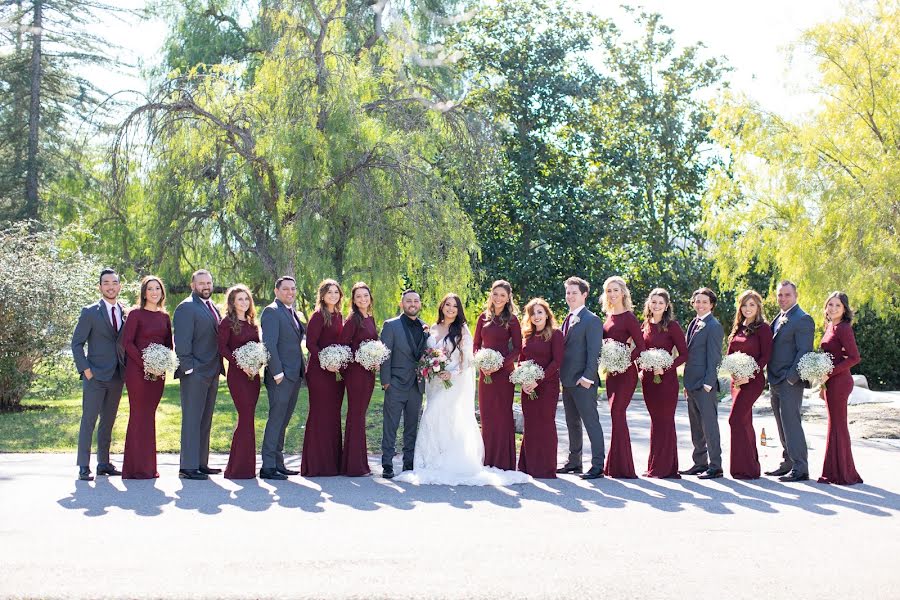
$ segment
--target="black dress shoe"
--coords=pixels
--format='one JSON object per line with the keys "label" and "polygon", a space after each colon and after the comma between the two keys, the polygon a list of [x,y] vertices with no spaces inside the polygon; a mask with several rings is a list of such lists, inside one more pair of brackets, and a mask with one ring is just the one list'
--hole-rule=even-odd
{"label": "black dress shoe", "polygon": [[793,482],[804,481],[809,480],[809,474],[802,474],[791,470],[788,474],[778,477],[778,480],[782,482]]}
{"label": "black dress shoe", "polygon": [[121,471],[117,470],[112,464],[109,463],[102,466],[98,465],[97,472],[98,475],[111,476],[120,476],[122,475]]}
{"label": "black dress shoe", "polygon": [[395,475],[392,467],[383,467],[382,476],[383,478],[388,479],[392,479]]}
{"label": "black dress shoe", "polygon": [[709,466],[698,466],[696,465],[689,469],[679,471],[679,474],[684,475],[698,475],[707,472]]}
{"label": "black dress shoe", "polygon": [[204,474],[198,469],[179,469],[179,478],[194,480],[208,480],[208,475]]}
{"label": "black dress shoe", "polygon": [[206,475],[214,475],[222,473],[222,469],[216,468],[210,468],[202,465],[199,469],[200,472]]}
{"label": "black dress shoe", "polygon": [[286,468],[287,467],[277,467],[276,470],[280,473],[287,476],[293,476],[298,475],[301,473],[299,471]]}
{"label": "black dress shoe", "polygon": [[414,470],[414,465],[410,465],[404,464],[402,470],[403,471],[410,471]]}
{"label": "black dress shoe", "polygon": [[770,471],[766,471],[764,475],[771,476],[782,476],[786,475],[791,471],[791,467],[778,467],[780,468]]}
{"label": "black dress shoe", "polygon": [[276,469],[260,469],[259,473],[259,477],[263,479],[274,480],[287,480],[287,475],[280,472]]}
{"label": "black dress shoe", "polygon": [[79,474],[78,479],[82,481],[92,481],[95,479],[91,474],[89,467],[79,467]]}
{"label": "black dress shoe", "polygon": [[572,466],[566,465],[556,470],[556,474],[570,474],[568,473],[577,474],[582,474],[583,470],[582,466]]}
{"label": "black dress shoe", "polygon": [[709,479],[722,478],[724,473],[722,469],[713,469],[711,468],[706,471],[698,476],[698,479]]}
{"label": "black dress shoe", "polygon": [[602,471],[589,470],[588,472],[579,476],[583,480],[590,480],[604,478],[604,475]]}

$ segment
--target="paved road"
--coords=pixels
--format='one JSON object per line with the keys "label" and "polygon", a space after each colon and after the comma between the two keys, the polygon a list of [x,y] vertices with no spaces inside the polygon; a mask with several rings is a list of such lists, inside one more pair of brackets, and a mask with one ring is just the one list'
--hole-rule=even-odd
{"label": "paved road", "polygon": [[[29,598],[568,598],[731,598],[900,599],[900,448],[874,442],[857,442],[853,451],[866,484],[849,488],[813,484],[781,484],[766,478],[755,482],[682,480],[584,481],[569,477],[509,488],[417,487],[376,478],[293,478],[285,483],[177,480],[177,456],[160,456],[160,480],[124,482],[116,478],[87,483],[74,481],[74,455],[0,455],[0,597]],[[638,471],[646,463],[648,423],[644,406],[636,401],[629,412]],[[824,427],[809,427],[813,476],[821,465]],[[682,465],[690,457],[683,403],[678,418]],[[764,468],[775,466],[780,450],[760,448]],[[774,420],[762,415],[756,420],[774,437]],[[727,457],[727,414],[720,417]]]}

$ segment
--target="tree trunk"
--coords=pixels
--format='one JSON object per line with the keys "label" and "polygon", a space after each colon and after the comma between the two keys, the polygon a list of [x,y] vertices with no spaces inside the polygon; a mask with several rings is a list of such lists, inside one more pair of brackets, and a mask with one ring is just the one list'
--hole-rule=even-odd
{"label": "tree trunk", "polygon": [[28,146],[26,162],[26,186],[24,217],[36,219],[38,215],[38,142],[40,111],[40,95],[42,72],[41,60],[42,56],[41,42],[42,38],[42,14],[43,4],[41,0],[35,0],[33,6],[31,74],[30,85],[31,92],[30,97],[28,131]]}

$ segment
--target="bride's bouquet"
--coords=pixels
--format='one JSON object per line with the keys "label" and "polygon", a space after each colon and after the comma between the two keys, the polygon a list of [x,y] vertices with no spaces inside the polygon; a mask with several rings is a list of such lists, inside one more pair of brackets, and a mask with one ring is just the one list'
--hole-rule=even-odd
{"label": "bride's bouquet", "polygon": [[353,359],[353,354],[349,346],[344,345],[334,344],[327,347],[320,351],[319,356],[319,362],[322,368],[328,370],[334,370],[337,382],[343,379],[339,369],[346,368]]}
{"label": "bride's bouquet", "polygon": [[376,371],[390,357],[391,351],[384,343],[379,340],[370,340],[360,344],[359,348],[355,355],[355,361],[369,371]]}
{"label": "bride's bouquet", "polygon": [[600,359],[600,367],[609,374],[615,375],[627,371],[631,364],[631,350],[626,344],[610,339],[606,339],[603,343]]}
{"label": "bride's bouquet", "polygon": [[[509,378],[510,382],[516,385],[526,385],[535,384],[539,381],[544,378],[545,374],[544,369],[532,360],[528,360],[520,363],[518,367],[514,369]],[[537,395],[535,389],[528,393],[529,399],[536,399]]]}
{"label": "bride's bouquet", "polygon": [[[473,359],[473,364],[479,371],[483,369],[488,371],[500,369],[504,363],[504,357],[500,352],[492,349],[482,348],[475,353]],[[488,374],[484,374],[484,382],[488,384],[492,383],[492,377]]]}
{"label": "bride's bouquet", "polygon": [[152,343],[142,350],[142,358],[144,365],[144,380],[156,381],[160,377],[164,377],[167,371],[174,372],[177,368],[179,364],[178,358],[173,350],[160,344]]}
{"label": "bride's bouquet", "polygon": [[805,354],[800,358],[797,367],[799,375],[801,379],[808,382],[812,385],[820,382],[833,371],[833,360],[829,353],[812,351]]}
{"label": "bride's bouquet", "polygon": [[[422,378],[427,382],[437,377],[439,373],[446,371],[446,365],[449,360],[443,350],[439,348],[429,348],[418,362],[419,373]],[[444,387],[448,389],[452,387],[452,382],[448,380],[443,380]]]}
{"label": "bride's bouquet", "polygon": [[233,354],[235,359],[235,364],[241,369],[248,373],[248,378],[252,379],[257,376],[260,370],[268,364],[270,358],[270,354],[262,342],[249,342],[234,350]]}
{"label": "bride's bouquet", "polygon": [[[720,372],[734,379],[750,379],[759,371],[759,367],[755,359],[751,356],[742,352],[735,352],[724,357],[720,366]],[[736,388],[741,386],[735,384]]]}
{"label": "bride's bouquet", "polygon": [[[637,362],[638,368],[642,370],[653,371],[657,369],[662,370],[666,370],[672,366],[674,359],[670,352],[663,349],[654,348],[643,351],[638,358]],[[660,375],[654,374],[653,382],[658,385],[662,381]]]}

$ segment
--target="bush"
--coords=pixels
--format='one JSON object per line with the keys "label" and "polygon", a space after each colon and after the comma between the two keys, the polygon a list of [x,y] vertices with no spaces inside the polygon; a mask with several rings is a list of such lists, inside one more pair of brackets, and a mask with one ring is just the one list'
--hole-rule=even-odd
{"label": "bush", "polygon": [[872,390],[900,390],[900,307],[895,304],[887,313],[880,316],[870,309],[864,308],[858,311],[854,323],[854,330],[861,357],[861,363],[852,369],[853,373],[865,375]]}
{"label": "bush", "polygon": [[81,307],[95,299],[97,278],[100,269],[94,261],[77,251],[63,251],[55,234],[38,230],[34,223],[19,223],[0,230],[0,411],[14,409],[31,389],[39,372],[47,373],[66,361],[70,355],[67,349]]}

